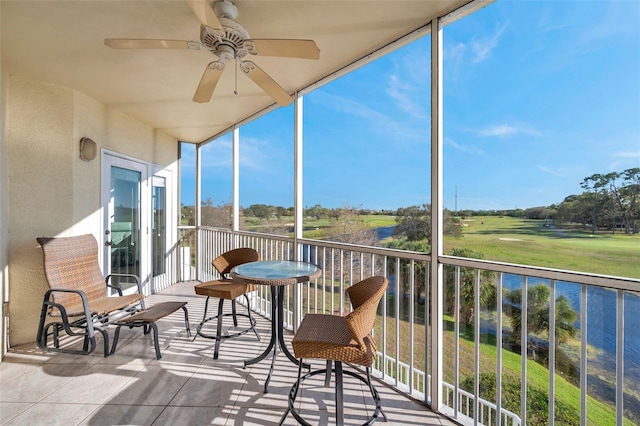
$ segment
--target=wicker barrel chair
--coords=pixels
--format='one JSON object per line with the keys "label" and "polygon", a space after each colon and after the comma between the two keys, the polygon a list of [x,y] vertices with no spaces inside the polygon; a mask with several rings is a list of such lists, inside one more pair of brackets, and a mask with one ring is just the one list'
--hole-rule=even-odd
{"label": "wicker barrel chair", "polygon": [[[375,324],[377,307],[385,292],[388,284],[386,277],[374,276],[356,283],[347,290],[354,311],[343,317],[335,315],[321,314],[309,314],[305,315],[292,341],[292,345],[295,356],[301,360],[309,358],[326,360],[326,368],[310,372],[302,376],[302,362],[299,364],[298,379],[291,388],[288,400],[288,408],[280,420],[281,425],[290,411],[300,424],[311,425],[295,410],[295,401],[300,387],[306,379],[319,374],[325,374],[325,386],[329,386],[332,373],[335,373],[336,425],[344,425],[343,394],[343,373],[353,377],[367,384],[376,406],[374,413],[364,424],[373,424],[381,413],[386,422],[386,416],[381,407],[380,397],[371,381],[370,370],[376,355],[376,345],[371,333]],[[350,371],[343,370],[342,362],[365,367],[366,377]],[[332,369],[332,361],[336,366]]]}
{"label": "wicker barrel chair", "polygon": [[[96,330],[103,336],[105,358],[110,354],[109,338],[105,328],[121,319],[134,314],[144,309],[144,298],[140,281],[137,276],[129,274],[110,274],[105,278],[100,269],[98,255],[98,245],[94,236],[89,234],[79,236],[50,238],[46,237],[36,238],[42,247],[44,272],[49,288],[44,295],[36,340],[39,347],[44,350],[81,354],[89,354],[96,349]],[[110,284],[113,276],[128,277],[136,282],[137,293],[124,295],[119,286]],[[71,336],[82,336],[84,340],[82,351],[65,347],[61,347],[59,335],[62,330]],[[108,288],[119,295],[112,298],[107,295]],[[53,346],[49,345],[49,336],[53,336]]]}
{"label": "wicker barrel chair", "polygon": [[[197,285],[194,288],[197,295],[207,296],[205,304],[203,319],[196,329],[197,335],[216,340],[213,359],[218,359],[221,340],[242,335],[253,330],[259,342],[260,339],[256,329],[256,321],[251,314],[248,293],[256,291],[257,287],[252,284],[239,283],[228,277],[229,272],[238,265],[259,260],[259,255],[257,251],[251,248],[237,248],[224,253],[213,260],[212,264],[221,276],[222,279],[205,282]],[[233,326],[238,327],[238,316],[248,317],[250,326],[235,333],[224,335],[222,331],[222,321],[224,316],[233,316]],[[207,317],[208,306],[210,297],[214,297],[219,299],[217,316]],[[245,296],[247,307],[247,314],[237,314],[236,309],[236,297]],[[202,331],[205,324],[213,319],[217,319],[216,335],[209,334]],[[231,300],[232,306],[232,313],[223,314],[223,305],[225,300]]]}

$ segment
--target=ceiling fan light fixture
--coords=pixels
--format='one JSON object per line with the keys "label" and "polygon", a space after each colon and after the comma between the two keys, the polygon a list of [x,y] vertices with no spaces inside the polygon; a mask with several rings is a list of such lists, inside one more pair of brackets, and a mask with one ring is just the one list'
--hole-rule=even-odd
{"label": "ceiling fan light fixture", "polygon": [[221,61],[226,62],[228,62],[234,59],[235,59],[235,49],[232,47],[227,45],[221,44],[217,46],[217,55]]}

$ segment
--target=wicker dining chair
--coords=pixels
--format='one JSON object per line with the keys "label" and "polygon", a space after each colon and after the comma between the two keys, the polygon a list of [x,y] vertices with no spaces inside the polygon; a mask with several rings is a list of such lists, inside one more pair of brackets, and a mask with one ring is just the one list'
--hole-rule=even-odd
{"label": "wicker dining chair", "polygon": [[[388,283],[384,276],[374,276],[356,283],[347,290],[353,308],[352,312],[345,316],[322,314],[306,314],[292,340],[292,345],[295,356],[300,359],[298,374],[298,379],[291,388],[288,400],[288,408],[280,420],[281,425],[290,411],[300,424],[311,425],[295,410],[295,401],[302,382],[311,377],[320,374],[325,374],[325,387],[329,386],[331,374],[335,372],[336,425],[344,425],[343,394],[343,373],[353,377],[367,384],[376,406],[374,413],[364,425],[373,424],[381,413],[387,421],[386,415],[382,410],[379,394],[371,382],[370,369],[376,357],[376,345],[371,333],[375,324],[377,309],[379,303],[385,293]],[[302,376],[302,362],[304,358],[322,359],[326,360],[326,368],[310,372]],[[366,377],[342,368],[342,362],[365,367]],[[332,369],[332,361],[336,366]]]}
{"label": "wicker dining chair", "polygon": [[[90,234],[76,236],[51,238],[47,237],[36,238],[42,247],[44,272],[49,288],[44,294],[36,340],[39,348],[46,350],[80,354],[88,354],[94,351],[96,347],[95,331],[101,332],[104,343],[104,357],[110,354],[109,339],[105,328],[123,318],[144,310],[144,298],[140,281],[137,276],[129,274],[111,274],[104,278],[99,266],[98,245],[94,236]],[[135,281],[138,293],[124,295],[120,287],[110,283],[113,276],[127,277]],[[69,336],[83,336],[83,350],[70,349],[71,347],[60,347],[59,333],[64,330]],[[106,293],[108,288],[119,295],[111,297]],[[52,336],[53,346],[49,345],[49,336]]]}
{"label": "wicker dining chair", "polygon": [[[196,335],[216,340],[213,359],[218,359],[221,340],[242,335],[253,330],[259,342],[260,339],[256,329],[256,321],[251,314],[250,305],[248,294],[258,289],[254,284],[238,283],[228,276],[229,272],[238,265],[259,260],[259,255],[257,251],[251,248],[237,248],[224,253],[213,260],[212,264],[222,278],[218,280],[209,281],[194,286],[196,295],[208,296],[205,303],[203,319],[196,329]],[[232,316],[234,327],[238,326],[238,316],[249,318],[249,326],[235,333],[223,335],[222,330],[222,321],[224,316]],[[217,315],[207,317],[208,306],[211,296],[219,299]],[[236,299],[241,296],[245,297],[247,308],[247,314],[240,314],[236,312]],[[205,333],[201,330],[206,323],[215,319],[217,320],[216,335]],[[223,314],[223,305],[225,300],[231,300],[232,306],[232,313]]]}

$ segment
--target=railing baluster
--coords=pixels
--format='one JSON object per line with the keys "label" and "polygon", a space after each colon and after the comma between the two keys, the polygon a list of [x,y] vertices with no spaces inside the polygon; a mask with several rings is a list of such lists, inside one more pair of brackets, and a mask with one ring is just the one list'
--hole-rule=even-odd
{"label": "railing baluster", "polygon": [[459,324],[460,302],[460,266],[456,266],[455,268],[454,295],[454,351],[454,369],[453,373],[454,377],[454,405],[455,409],[454,414],[454,418],[458,418],[458,400],[460,392],[459,391],[459,379],[460,351],[459,347],[460,335]]}
{"label": "railing baluster", "polygon": [[555,307],[556,295],[556,284],[555,280],[550,280],[549,303],[549,356],[548,360],[549,374],[549,394],[548,401],[549,405],[548,412],[548,418],[549,426],[554,426],[555,418],[555,358],[556,336],[556,311]]}
{"label": "railing baluster", "polygon": [[622,426],[624,419],[624,368],[625,364],[624,359],[624,291],[620,290],[616,291],[617,303],[617,311],[616,350],[616,422],[617,426]]}
{"label": "railing baluster", "polygon": [[587,286],[581,286],[581,292],[580,333],[580,419],[581,425],[587,425],[587,412],[586,408],[587,400],[587,332],[588,334],[587,325]]}
{"label": "railing baluster", "polygon": [[[486,261],[442,256],[437,259],[447,266],[446,276],[454,275],[454,325],[453,338],[453,384],[443,383],[444,403],[453,411],[453,417],[465,424],[471,422],[510,426],[525,424],[527,416],[526,400],[528,368],[527,332],[528,292],[529,280],[542,278],[549,281],[549,424],[553,425],[557,389],[555,381],[556,370],[557,318],[555,303],[559,291],[557,282],[579,283],[580,287],[580,415],[582,424],[586,424],[588,363],[588,286],[617,289],[616,340],[616,425],[622,425],[624,414],[624,313],[625,291],[638,288],[639,280],[603,277]],[[389,293],[394,296],[394,304],[381,303],[381,325],[376,336],[380,353],[374,365],[375,376],[414,396],[418,393],[427,404],[431,401],[429,371],[430,366],[429,349],[425,344],[424,359],[416,360],[417,346],[401,344],[401,336],[408,337],[410,342],[423,337],[417,333],[422,312],[415,304],[421,302],[422,265],[428,273],[431,267],[428,254],[373,247],[363,247],[340,243],[299,239],[299,246],[289,237],[202,227],[194,228],[180,227],[180,240],[167,255],[171,266],[171,281],[190,278],[208,279],[218,276],[209,262],[224,251],[241,246],[256,247],[263,260],[296,258],[293,248],[300,247],[299,254],[303,259],[318,264],[323,270],[322,276],[313,283],[306,283],[307,298],[291,299],[291,289],[286,290],[285,320],[289,329],[293,324],[293,313],[300,302],[308,304],[303,312],[343,313],[345,309],[344,287],[369,275],[394,273]],[[520,417],[502,407],[503,388],[503,291],[508,290],[503,282],[505,274],[522,276],[521,334],[521,382]],[[480,377],[483,372],[480,362],[480,293],[483,289],[483,271],[497,272],[497,309],[490,314],[496,315],[496,402],[485,401],[478,397]],[[473,310],[474,334],[474,387],[472,393],[461,389],[460,384],[464,378],[461,368],[461,294],[462,268],[471,268],[475,274]],[[261,286],[250,298],[251,307],[266,316],[270,316],[268,288]],[[424,339],[429,342],[430,273],[424,275]],[[387,353],[392,337],[394,342],[393,354]],[[198,267],[193,267],[194,258]]]}

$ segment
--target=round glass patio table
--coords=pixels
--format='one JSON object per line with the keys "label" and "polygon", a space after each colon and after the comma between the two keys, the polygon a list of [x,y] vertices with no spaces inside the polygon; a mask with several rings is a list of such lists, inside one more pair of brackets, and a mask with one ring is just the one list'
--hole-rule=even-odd
{"label": "round glass patio table", "polygon": [[[267,285],[271,287],[271,336],[269,344],[264,352],[255,358],[244,361],[244,367],[260,362],[273,352],[270,370],[263,391],[267,393],[279,346],[289,360],[299,366],[299,362],[287,348],[284,340],[283,329],[283,303],[285,286],[309,281],[321,276],[322,270],[314,264],[298,261],[274,260],[245,263],[236,267],[229,271],[234,280],[261,285]],[[310,367],[304,364],[306,368]]]}

